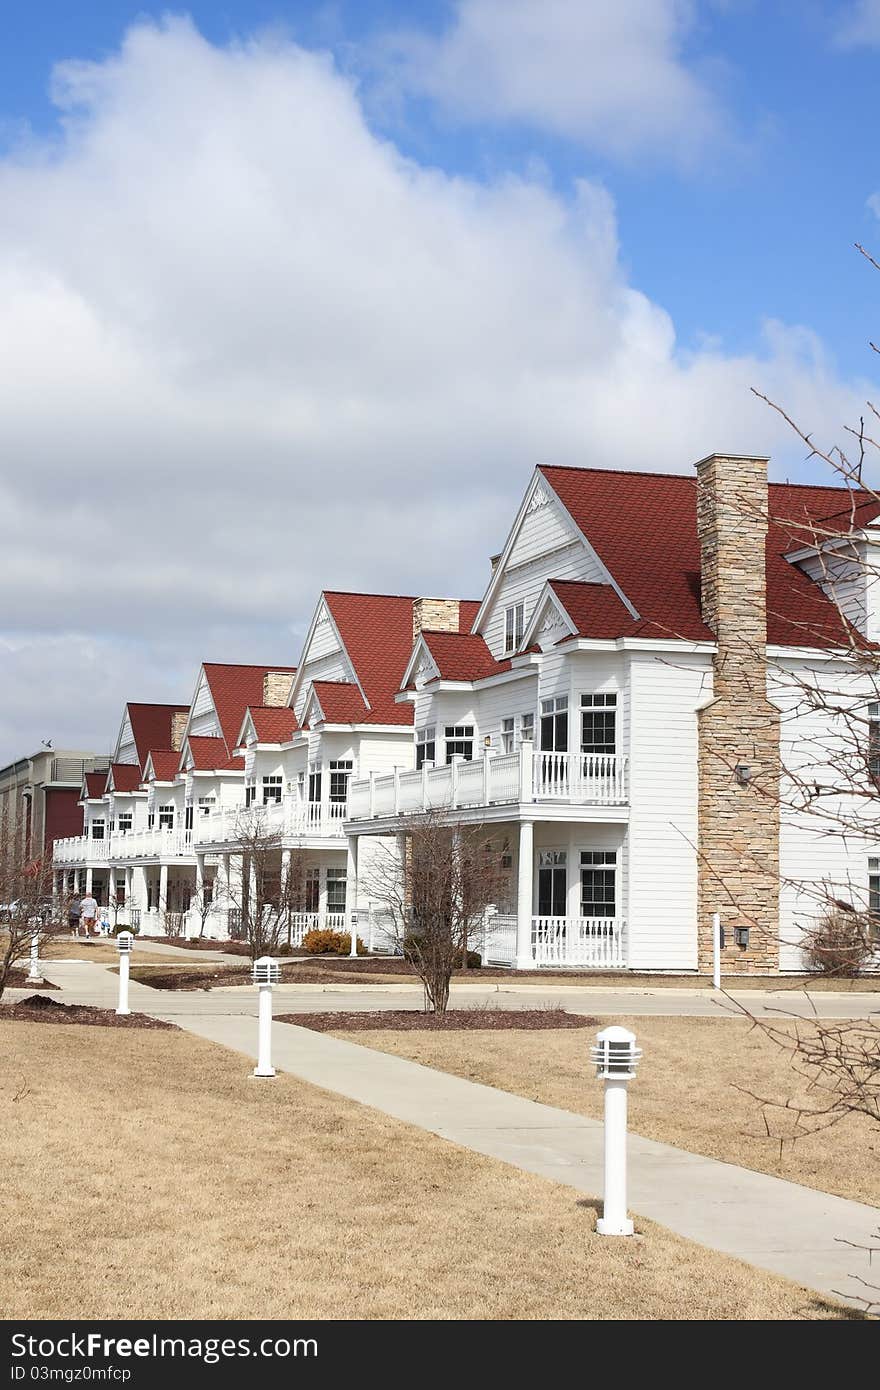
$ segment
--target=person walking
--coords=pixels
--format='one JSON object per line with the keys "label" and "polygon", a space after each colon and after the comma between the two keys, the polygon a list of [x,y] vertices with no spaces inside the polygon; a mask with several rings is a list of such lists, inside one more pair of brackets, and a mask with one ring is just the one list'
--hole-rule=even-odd
{"label": "person walking", "polygon": [[86,937],[91,937],[94,933],[98,909],[98,905],[96,900],[92,894],[88,893],[82,900],[81,905],[81,924],[84,929]]}
{"label": "person walking", "polygon": [[82,900],[81,896],[77,893],[70,902],[68,910],[68,924],[70,932],[75,936],[79,936]]}

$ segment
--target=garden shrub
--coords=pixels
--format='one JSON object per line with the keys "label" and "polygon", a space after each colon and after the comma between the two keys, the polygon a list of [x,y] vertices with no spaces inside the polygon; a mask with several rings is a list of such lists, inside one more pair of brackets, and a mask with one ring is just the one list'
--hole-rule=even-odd
{"label": "garden shrub", "polygon": [[[302,941],[302,948],[311,954],[320,955],[349,955],[351,943],[350,934],[327,929],[313,929],[305,934]],[[366,949],[362,940],[357,938],[357,954],[366,954]]]}
{"label": "garden shrub", "polygon": [[858,975],[871,957],[877,944],[872,938],[872,921],[865,914],[836,907],[829,910],[807,939],[807,955],[812,968],[828,976],[850,978]]}

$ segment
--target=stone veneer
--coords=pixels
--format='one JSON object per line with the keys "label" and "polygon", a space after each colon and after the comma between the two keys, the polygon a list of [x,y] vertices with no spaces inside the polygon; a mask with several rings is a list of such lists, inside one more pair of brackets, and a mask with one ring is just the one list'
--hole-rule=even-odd
{"label": "stone veneer", "polygon": [[290,672],[277,672],[269,671],[264,674],[263,685],[263,706],[282,707],[287,704],[294,677]]}
{"label": "stone veneer", "polygon": [[413,640],[415,641],[423,630],[459,633],[460,610],[459,599],[418,598],[413,601]]}
{"label": "stone veneer", "polygon": [[[698,961],[700,972],[712,971],[712,913],[720,911],[727,941],[722,954],[722,972],[760,974],[779,970],[779,712],[767,699],[766,610],[767,458],[712,455],[697,464],[697,521],[701,552],[701,591],[703,620],[716,634],[713,698],[699,713],[698,900]],[[747,949],[734,945],[734,927],[749,927],[751,940]],[[749,784],[740,786],[734,771],[739,764],[751,768]]]}
{"label": "stone veneer", "polygon": [[189,716],[189,710],[176,711],[172,714],[171,729],[171,742],[170,746],[173,751],[181,751],[183,744],[183,739]]}

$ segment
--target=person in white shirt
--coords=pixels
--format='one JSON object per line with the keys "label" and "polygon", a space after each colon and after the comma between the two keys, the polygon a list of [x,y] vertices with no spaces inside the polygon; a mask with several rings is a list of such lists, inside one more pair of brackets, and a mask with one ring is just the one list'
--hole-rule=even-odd
{"label": "person in white shirt", "polygon": [[95,925],[98,909],[98,905],[96,899],[91,894],[87,894],[82,900],[81,907],[81,924],[84,929],[87,938],[94,934]]}

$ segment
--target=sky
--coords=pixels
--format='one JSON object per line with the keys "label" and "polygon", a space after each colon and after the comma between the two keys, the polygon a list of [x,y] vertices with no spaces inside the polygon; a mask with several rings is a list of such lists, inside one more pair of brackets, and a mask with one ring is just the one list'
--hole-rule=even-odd
{"label": "sky", "polygon": [[231,1],[163,10],[111,0],[10,3],[0,22],[0,391],[0,764],[52,739],[56,747],[110,748],[125,700],[188,700],[201,660],[294,663],[322,587],[478,597],[536,462],[683,471],[713,449],[772,454],[773,477],[827,481],[782,420],[749,392],[759,387],[825,445],[842,442],[872,396],[879,281],[853,243],[880,252],[880,180],[875,135],[880,49],[880,0],[432,0]]}

